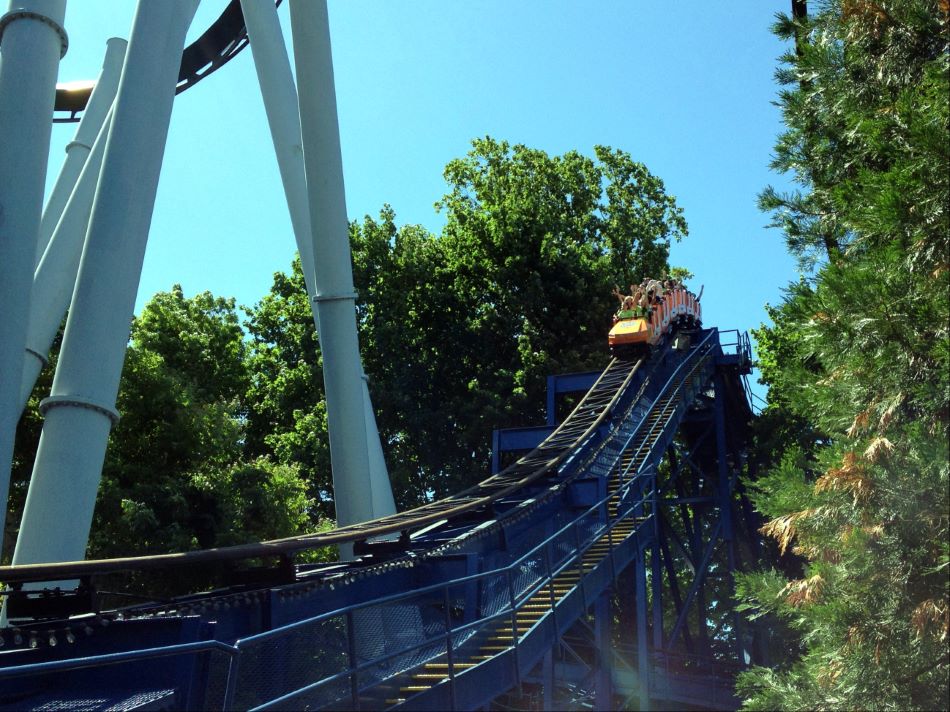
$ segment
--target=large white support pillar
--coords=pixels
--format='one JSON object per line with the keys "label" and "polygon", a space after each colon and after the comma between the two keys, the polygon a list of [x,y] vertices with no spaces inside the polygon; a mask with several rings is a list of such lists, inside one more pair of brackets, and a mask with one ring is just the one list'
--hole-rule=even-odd
{"label": "large white support pillar", "polygon": [[48,246],[34,274],[29,321],[19,397],[20,411],[26,406],[38,376],[47,363],[50,349],[67,310],[73,292],[103,158],[105,146],[111,121],[111,112],[103,123],[68,201],[62,211],[61,218],[52,235]]}
{"label": "large white support pillar", "polygon": [[0,544],[3,536],[11,465],[16,427],[19,416],[18,400],[31,291],[48,158],[58,64],[68,45],[64,28],[65,0],[10,0],[8,11],[0,19],[0,156]]}
{"label": "large white support pillar", "polygon": [[[325,348],[319,322],[319,313],[314,300],[316,293],[314,250],[303,153],[297,92],[276,9],[273,3],[254,0],[240,0],[286,198],[308,292],[313,309],[316,329],[321,339],[321,348]],[[395,506],[366,379],[361,367],[364,416],[369,459],[371,519],[395,513]]]}
{"label": "large white support pillar", "polygon": [[114,408],[163,156],[183,46],[198,0],[167,2],[140,0],[137,6],[90,223],[51,394],[41,405],[45,420],[13,560],[14,564],[77,560],[84,558],[109,431],[118,416]]}
{"label": "large white support pillar", "polygon": [[313,300],[318,312],[323,360],[335,502],[338,524],[345,525],[372,519],[373,510],[366,423],[363,406],[363,388],[355,316],[355,293],[353,283],[331,51],[326,3],[322,0],[291,0],[290,9],[298,90],[298,97],[315,264],[315,293]]}
{"label": "large white support pillar", "polygon": [[107,42],[102,68],[72,140],[66,147],[66,158],[45,206],[40,225],[36,259],[38,265],[49,242],[89,155],[93,144],[113,103],[117,89],[127,42],[120,38],[110,38]]}

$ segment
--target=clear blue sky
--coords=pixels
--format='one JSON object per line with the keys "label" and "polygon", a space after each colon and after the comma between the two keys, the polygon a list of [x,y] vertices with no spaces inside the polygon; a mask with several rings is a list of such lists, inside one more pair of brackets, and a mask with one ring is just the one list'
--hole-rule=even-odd
{"label": "clear blue sky", "polygon": [[[789,10],[790,0],[765,0],[649,2],[622,0],[592,2],[484,0],[470,2],[331,0],[329,7],[349,216],[356,220],[390,202],[400,223],[420,223],[437,232],[443,222],[432,206],[444,194],[443,166],[467,151],[472,138],[488,135],[556,153],[574,149],[590,154],[595,143],[624,149],[660,177],[685,211],[691,236],[673,248],[672,263],[689,267],[704,286],[705,322],[723,328],[751,329],[765,319],[763,304],[779,300],[781,287],[797,274],[778,231],[765,229],[769,217],[756,210],[756,194],[769,183],[786,186],[788,180],[767,170],[772,148],[781,126],[773,74],[783,47],[768,31],[775,12]],[[250,306],[268,292],[274,271],[288,269],[295,247],[250,52],[246,52],[176,100],[136,309],[153,294],[178,282],[189,295],[206,289]],[[128,37],[134,4],[129,0],[69,0],[66,21],[71,46],[61,65],[60,81],[95,78],[108,36]],[[54,126],[48,186],[52,184],[75,126]],[[222,10],[226,0],[203,0],[189,38],[199,35]],[[287,3],[278,12],[290,43]]]}

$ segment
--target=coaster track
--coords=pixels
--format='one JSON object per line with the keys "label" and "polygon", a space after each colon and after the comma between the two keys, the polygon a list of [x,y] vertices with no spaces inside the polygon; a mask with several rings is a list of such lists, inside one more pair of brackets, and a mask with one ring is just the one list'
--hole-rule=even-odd
{"label": "coaster track", "polygon": [[[114,611],[80,612],[69,620],[21,620],[18,637],[0,656],[0,706],[29,707],[71,703],[107,688],[109,704],[205,708],[352,708],[475,709],[522,683],[590,608],[600,606],[632,563],[637,566],[637,606],[646,607],[645,552],[667,546],[660,499],[671,484],[658,481],[659,465],[691,413],[745,404],[740,374],[723,354],[716,329],[693,333],[691,347],[679,351],[668,345],[642,361],[613,360],[567,418],[541,444],[500,473],[456,495],[397,515],[325,533],[215,550],[159,556],[0,568],[0,579],[9,583],[98,576],[269,556],[282,556],[281,579]],[[673,683],[659,671],[655,649],[652,669],[642,654],[643,689],[663,690],[665,699],[687,704],[709,704],[709,689],[724,689],[723,706],[735,702],[715,676],[706,678],[705,694]],[[676,591],[678,619],[668,644],[688,634],[687,613],[703,582],[716,541],[729,520],[727,503],[712,533],[685,599]],[[357,543],[357,560],[328,566],[289,565],[295,552],[332,543]],[[719,478],[724,502],[732,497],[731,478]],[[53,649],[55,636],[73,643]],[[95,634],[77,641],[73,630]],[[746,419],[746,412],[731,412],[730,419]]]}
{"label": "coaster track", "polygon": [[398,532],[405,536],[435,522],[484,511],[494,503],[555,472],[567,456],[579,448],[606,419],[641,363],[614,359],[570,415],[543,443],[503,471],[455,495],[379,519],[335,529],[328,533],[290,537],[251,544],[172,554],[60,563],[0,567],[0,580],[10,583],[41,580],[54,574],[58,577],[99,575],[121,571],[141,571],[284,554],[336,544],[356,543]]}

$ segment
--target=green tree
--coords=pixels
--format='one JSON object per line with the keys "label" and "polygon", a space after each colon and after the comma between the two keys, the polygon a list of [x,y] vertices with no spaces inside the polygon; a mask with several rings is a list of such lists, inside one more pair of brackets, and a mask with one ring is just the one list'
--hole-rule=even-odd
{"label": "green tree", "polygon": [[89,547],[90,555],[97,557],[181,551],[291,535],[305,531],[310,523],[306,485],[296,468],[257,457],[245,460],[245,392],[250,382],[247,364],[247,351],[233,299],[216,298],[206,292],[187,299],[177,284],[170,292],[156,294],[133,324],[117,404],[122,417],[111,434]]}
{"label": "green tree", "polygon": [[454,359],[466,377],[444,386],[452,389],[440,397],[455,420],[449,435],[459,445],[447,454],[451,483],[469,483],[483,472],[489,456],[489,429],[537,422],[542,413],[546,374],[601,367],[606,357],[604,342],[614,304],[610,292],[614,284],[630,285],[646,276],[666,274],[670,241],[687,235],[686,223],[674,198],[666,193],[662,181],[622,151],[596,146],[594,159],[572,151],[553,157],[539,150],[488,138],[475,140],[468,156],[450,162],[444,172],[450,190],[436,206],[447,214],[441,239],[449,262],[445,275],[452,293],[462,304],[449,321],[439,312],[431,313],[431,320],[443,319],[449,331],[464,339],[441,357]]}
{"label": "green tree", "polygon": [[[187,298],[177,284],[170,291],[156,294],[133,323],[116,405],[122,416],[110,437],[87,554],[94,558],[173,552],[289,536],[321,528],[303,475],[297,466],[247,452],[247,392],[250,387],[249,352],[233,299],[217,298],[206,292]],[[4,554],[8,562],[13,549],[42,425],[37,404],[48,394],[58,353],[58,339],[50,356],[51,364],[41,375],[19,424]],[[148,576],[130,586],[147,585],[156,590],[176,591],[200,578],[203,586],[213,581],[214,572],[205,571],[175,582]]]}
{"label": "green tree", "polygon": [[802,189],[785,195],[768,188],[759,201],[772,215],[807,275],[790,287],[782,304],[769,310],[774,323],[757,331],[763,379],[770,387],[767,421],[759,424],[759,458],[769,471],[757,484],[756,505],[770,520],[763,530],[775,540],[780,553],[796,555],[801,573],[790,579],[776,571],[744,577],[740,587],[748,606],[787,620],[795,634],[792,648],[802,651],[775,670],[756,669],[744,675],[739,686],[749,709],[800,708],[940,708],[946,705],[950,624],[948,525],[948,431],[950,396],[950,261],[948,109],[948,6],[936,1],[831,0],[812,16],[780,17],[775,28],[779,37],[798,40],[777,77],[786,85],[780,97],[787,131],[778,139],[774,167],[791,173]]}
{"label": "green tree", "polygon": [[332,487],[321,354],[299,259],[295,257],[290,274],[276,273],[270,293],[257,304],[247,309],[249,316],[246,325],[250,337],[248,366],[250,383],[247,393],[246,452],[253,457],[270,456],[274,461],[299,468],[319,513],[332,517]]}
{"label": "green tree", "polygon": [[459,322],[468,307],[453,287],[455,267],[444,242],[419,226],[396,227],[394,211],[386,205],[377,220],[368,217],[351,227],[355,280],[360,297],[357,305],[363,355],[380,430],[398,506],[405,507],[422,503],[434,493],[443,495],[454,486],[445,480],[458,469],[449,455],[458,441],[457,432],[465,417],[452,409],[457,405],[451,393],[472,378],[460,356],[475,347],[470,336]]}
{"label": "green tree", "polygon": [[[541,417],[546,374],[601,367],[606,359],[605,337],[614,306],[611,287],[666,273],[669,243],[686,235],[686,224],[674,198],[666,193],[662,181],[621,151],[596,146],[594,159],[573,151],[560,156],[487,138],[476,140],[467,156],[450,162],[444,171],[449,191],[436,206],[447,218],[440,236],[415,225],[397,226],[394,211],[386,205],[377,217],[350,225],[361,348],[398,504],[403,507],[452,492],[483,477],[488,469],[491,428],[535,423]],[[320,360],[299,266],[296,261],[290,275],[277,274],[271,294],[248,312],[253,354],[248,439],[255,453],[270,453],[278,462],[297,463],[315,486],[315,495],[329,506],[330,492]]]}

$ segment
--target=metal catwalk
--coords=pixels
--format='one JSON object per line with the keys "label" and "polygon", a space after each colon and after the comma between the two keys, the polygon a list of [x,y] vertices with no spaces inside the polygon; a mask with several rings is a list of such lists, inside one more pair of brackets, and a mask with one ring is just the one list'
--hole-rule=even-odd
{"label": "metal catwalk", "polygon": [[[72,578],[82,582],[76,594],[21,593],[10,602],[12,629],[5,630],[0,656],[0,709],[479,709],[506,695],[527,696],[546,709],[585,696],[599,708],[683,704],[712,708],[733,708],[732,674],[754,658],[755,637],[725,605],[742,546],[754,554],[753,531],[741,486],[749,409],[743,376],[750,366],[748,340],[740,334],[724,349],[717,329],[707,329],[663,347],[643,361],[611,361],[565,420],[538,445],[509,467],[469,490],[411,511],[323,534],[218,550],[97,562],[1,568],[0,579],[9,584]],[[209,593],[123,608],[109,608],[102,591],[120,578],[158,570],[172,576],[212,564],[230,569],[233,584]],[[320,566],[294,561],[307,549],[341,541],[354,544],[357,560]]]}

